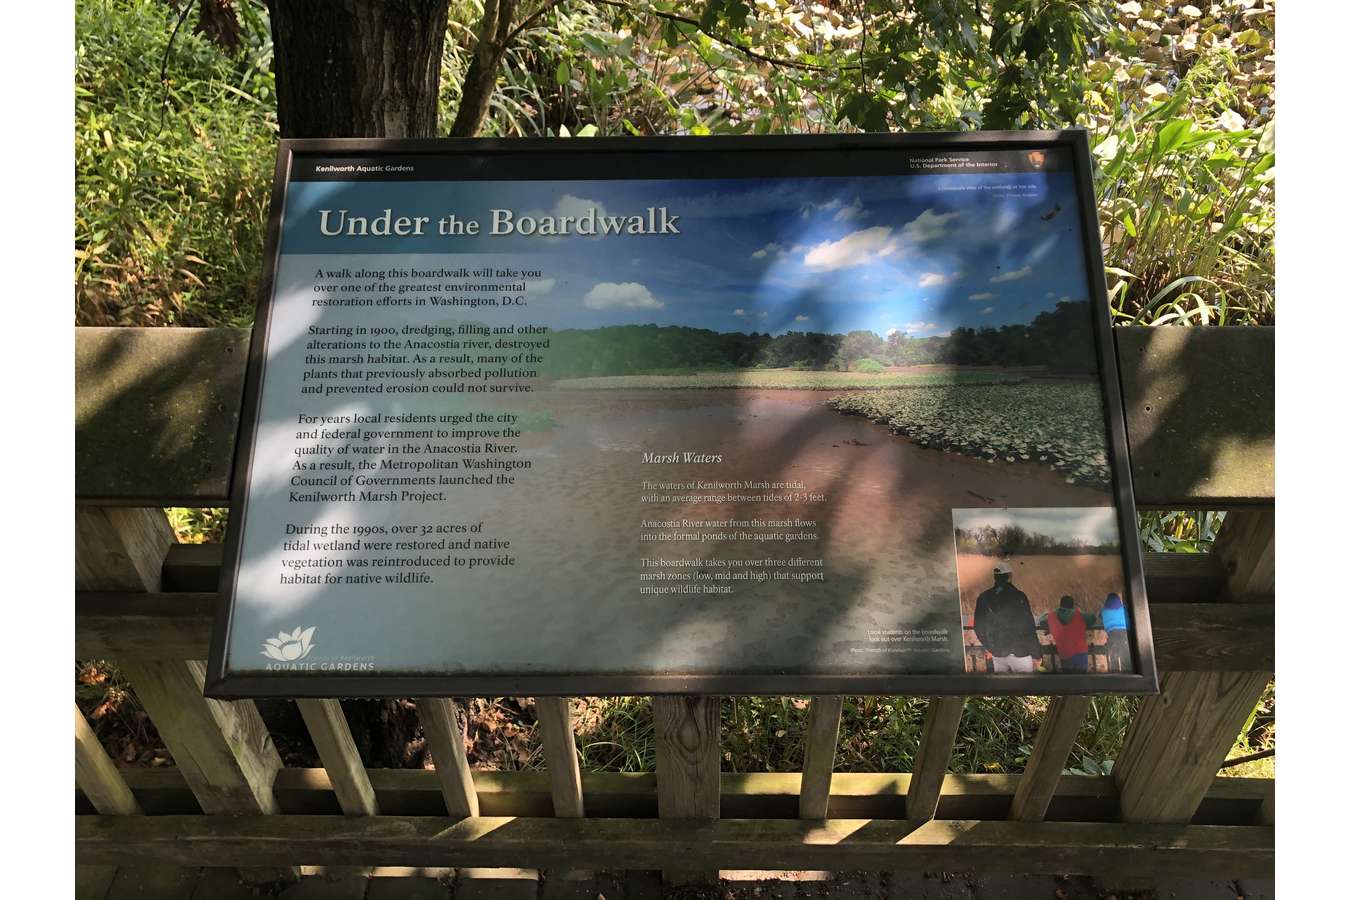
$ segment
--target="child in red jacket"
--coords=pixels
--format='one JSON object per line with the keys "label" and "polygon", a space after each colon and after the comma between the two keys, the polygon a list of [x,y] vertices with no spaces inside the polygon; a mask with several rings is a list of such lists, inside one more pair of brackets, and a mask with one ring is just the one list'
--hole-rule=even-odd
{"label": "child in red jacket", "polygon": [[1074,598],[1069,595],[1064,595],[1057,610],[1045,616],[1044,621],[1054,642],[1056,654],[1060,661],[1061,672],[1084,673],[1089,671],[1090,650],[1088,633],[1091,626],[1090,619],[1076,608]]}

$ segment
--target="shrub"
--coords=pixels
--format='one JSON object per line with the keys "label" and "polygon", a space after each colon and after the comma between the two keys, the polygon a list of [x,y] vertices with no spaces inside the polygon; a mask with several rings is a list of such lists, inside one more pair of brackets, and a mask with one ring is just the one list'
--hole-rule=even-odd
{"label": "shrub", "polygon": [[883,372],[886,368],[879,362],[870,358],[864,358],[855,362],[852,368],[855,372],[867,374],[874,374]]}

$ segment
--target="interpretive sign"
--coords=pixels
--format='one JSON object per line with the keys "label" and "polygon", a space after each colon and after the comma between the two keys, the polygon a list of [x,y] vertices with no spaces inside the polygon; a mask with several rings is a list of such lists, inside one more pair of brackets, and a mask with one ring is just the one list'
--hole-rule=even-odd
{"label": "interpretive sign", "polygon": [[208,693],[215,697],[619,693],[957,693],[1153,691],[1156,685],[1085,136],[1075,131],[996,134],[532,141],[282,141],[278,163],[265,277],[254,333]]}

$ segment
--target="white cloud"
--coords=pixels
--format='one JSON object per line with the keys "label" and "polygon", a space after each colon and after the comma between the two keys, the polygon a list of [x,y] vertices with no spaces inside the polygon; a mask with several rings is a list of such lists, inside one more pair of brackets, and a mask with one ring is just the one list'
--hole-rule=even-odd
{"label": "white cloud", "polygon": [[885,332],[885,336],[889,338],[895,335],[904,333],[898,328],[892,327]]}
{"label": "white cloud", "polygon": [[527,282],[528,291],[536,295],[551,293],[556,283],[556,279],[552,278],[545,278]]}
{"label": "white cloud", "polygon": [[1011,282],[1026,277],[1031,274],[1032,268],[1029,264],[1021,268],[991,277],[988,282],[992,284]]}
{"label": "white cloud", "polygon": [[782,256],[784,250],[783,246],[776,242],[770,242],[765,245],[751,254],[751,258],[760,259]]}
{"label": "white cloud", "polygon": [[981,310],[981,314],[986,315],[992,314],[994,311],[994,307],[990,306],[985,308]]}
{"label": "white cloud", "polygon": [[637,282],[627,282],[621,283],[603,282],[595,285],[583,298],[583,305],[588,308],[597,310],[618,309],[664,309],[665,304],[653,297],[647,287]]}
{"label": "white cloud", "polygon": [[991,292],[979,292],[970,294],[968,300],[976,302],[990,300],[994,298],[995,294]]}
{"label": "white cloud", "polygon": [[1059,298],[1057,302],[1064,303],[1073,302],[1071,296],[1065,295]]}
{"label": "white cloud", "polygon": [[902,237],[915,242],[925,242],[935,240],[946,236],[950,232],[947,223],[957,217],[957,212],[936,214],[932,209],[928,209],[904,226],[901,233]]}
{"label": "white cloud", "polygon": [[918,280],[918,286],[921,288],[943,285],[959,275],[960,273],[947,274],[931,272],[924,272]]}
{"label": "white cloud", "polygon": [[837,222],[843,222],[866,217],[867,215],[862,206],[860,199],[855,198],[852,204],[842,208],[834,215],[833,220]]}
{"label": "white cloud", "polygon": [[751,312],[741,308],[737,308],[732,311],[734,316],[742,318],[757,318],[762,319],[768,317],[767,311]]}
{"label": "white cloud", "polygon": [[804,264],[809,268],[825,271],[829,271],[866,264],[891,255],[896,251],[898,244],[889,227],[877,226],[850,233],[836,241],[826,241],[812,247],[804,256]]}
{"label": "white cloud", "polygon": [[806,322],[810,320],[809,316],[798,314],[794,319],[795,322]]}
{"label": "white cloud", "polygon": [[941,327],[936,323],[918,321],[905,323],[903,327],[906,332],[930,331]]}

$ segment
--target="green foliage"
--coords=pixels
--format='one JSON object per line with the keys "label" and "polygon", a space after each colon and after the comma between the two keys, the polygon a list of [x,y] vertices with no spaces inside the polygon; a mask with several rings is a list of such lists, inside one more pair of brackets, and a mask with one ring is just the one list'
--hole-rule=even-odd
{"label": "green foliage", "polygon": [[870,358],[863,358],[854,363],[851,368],[854,372],[866,374],[874,374],[883,372],[886,368],[882,363]]}
{"label": "green foliage", "polygon": [[1062,473],[1070,483],[1106,487],[1110,482],[1104,431],[1101,427],[1101,394],[1093,382],[1075,383],[1031,383],[1016,385],[960,385],[922,389],[851,392],[831,398],[827,404],[840,412],[865,416],[925,446],[971,455],[993,461],[1046,463]]}
{"label": "green foliage", "polygon": [[[156,325],[248,324],[251,320],[262,254],[263,230],[275,133],[269,39],[255,30],[240,56],[231,58],[185,25],[169,45],[176,18],[169,3],[112,0],[106,3],[80,2],[76,9],[76,319],[79,324]],[[166,79],[160,81],[160,67],[167,54]]]}

